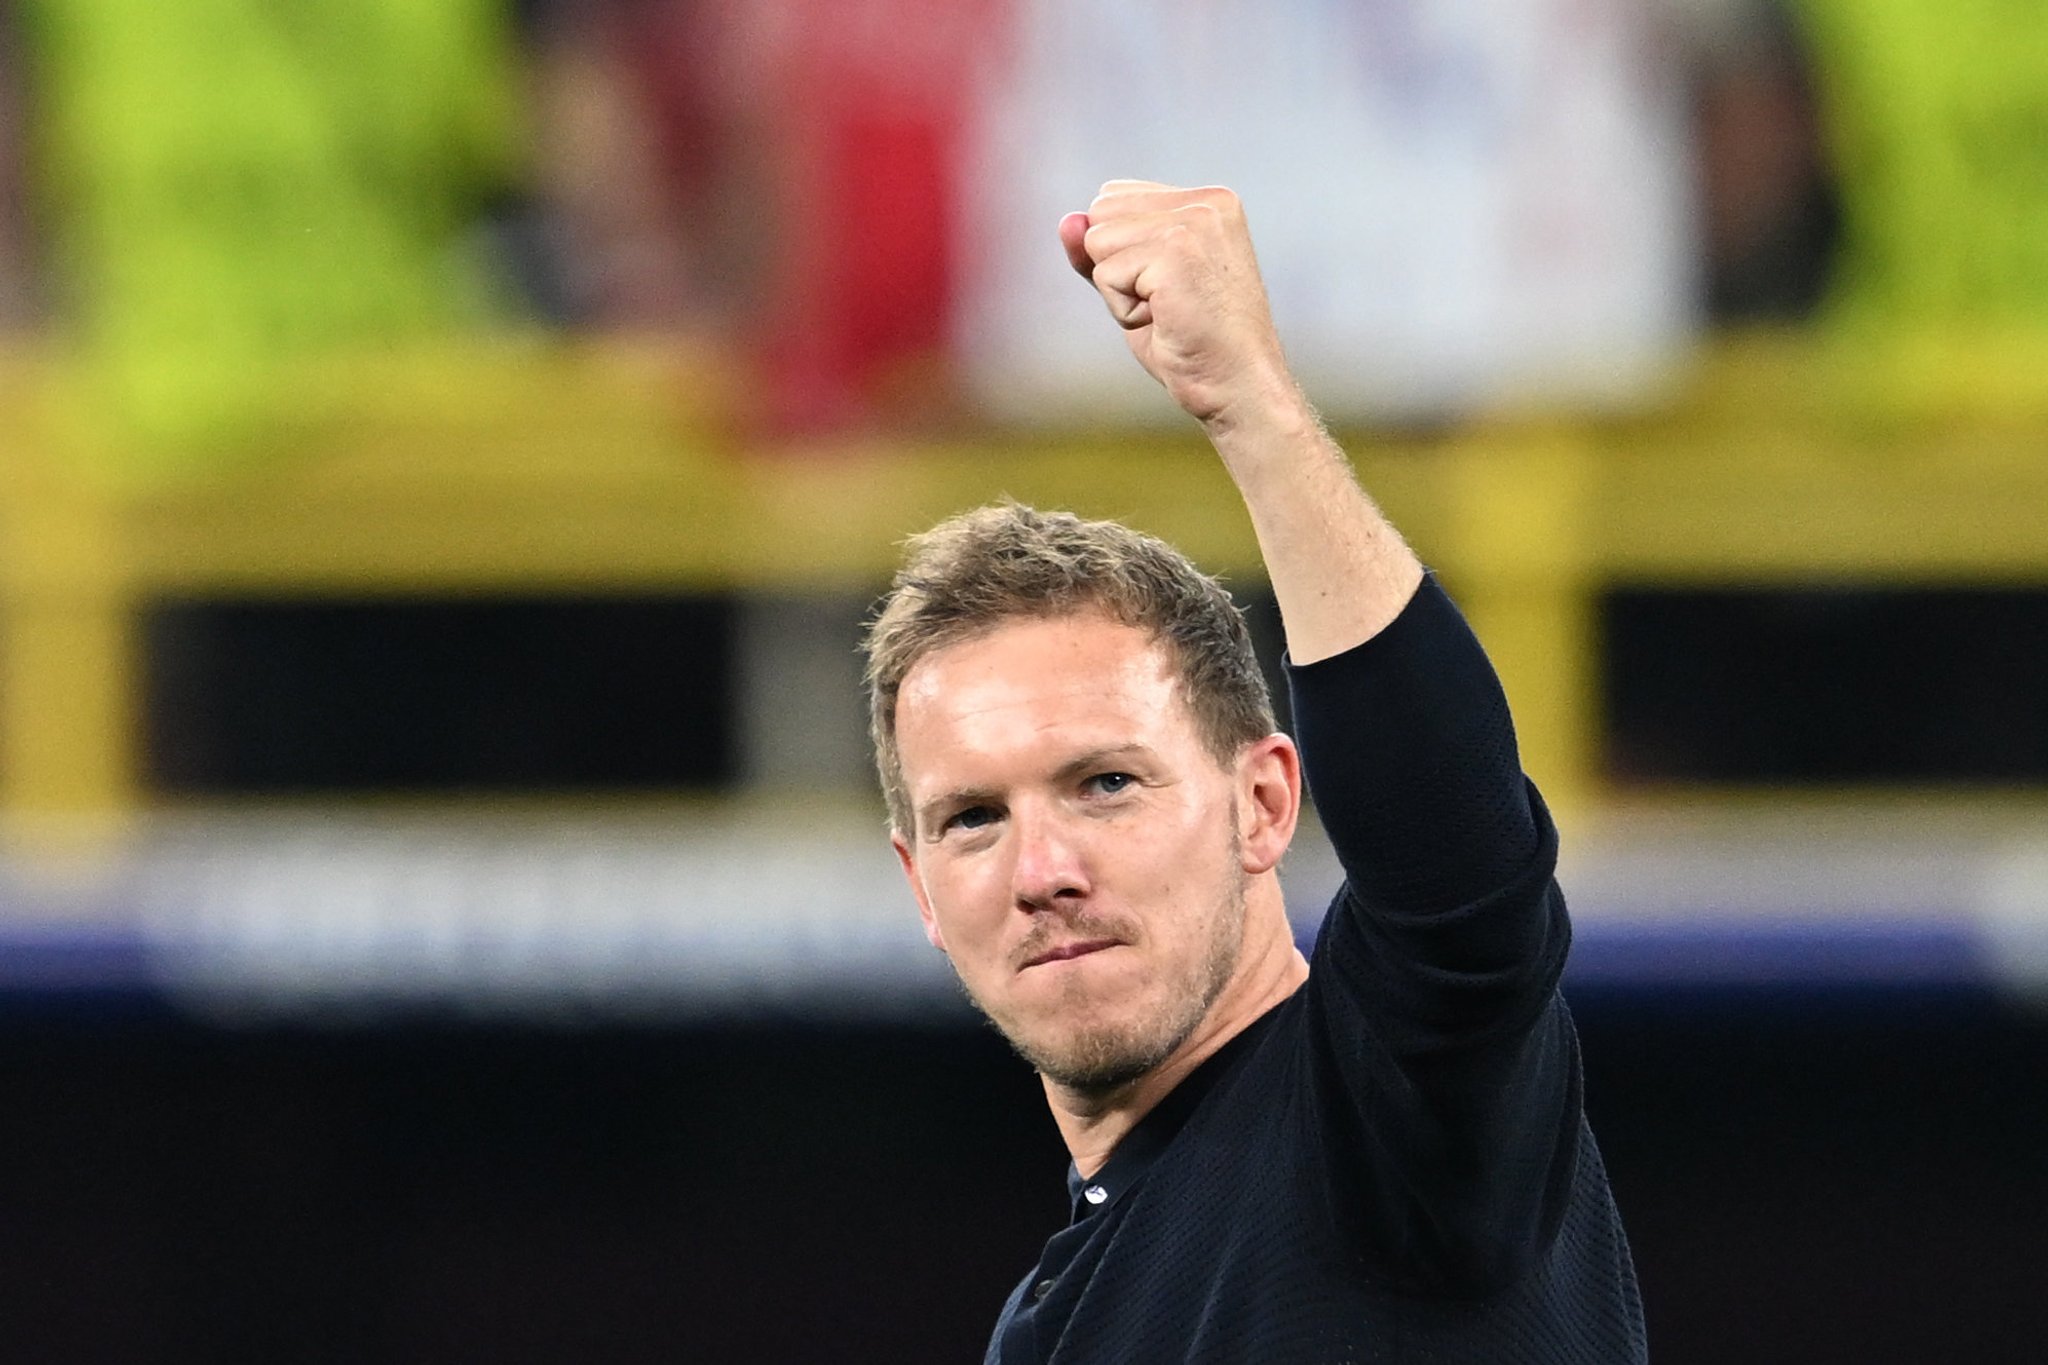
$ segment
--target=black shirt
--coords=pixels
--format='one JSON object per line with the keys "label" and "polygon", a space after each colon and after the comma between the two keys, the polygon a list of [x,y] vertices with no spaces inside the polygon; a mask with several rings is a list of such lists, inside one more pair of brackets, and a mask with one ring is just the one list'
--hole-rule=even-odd
{"label": "black shirt", "polygon": [[1569,942],[1569,924],[1555,880],[1556,835],[1539,798],[1521,774],[1505,700],[1477,641],[1432,578],[1385,632],[1341,656],[1289,670],[1297,735],[1317,808],[1346,875],[1314,948],[1309,982],[1210,1057],[1134,1127],[1091,1181],[1069,1170],[1074,1216],[1007,1301],[986,1358],[990,1365],[1082,1365],[1087,1362],[1399,1362],[1590,1365],[1646,1359],[1639,1296],[1625,1238],[1582,1107],[1576,1035],[1557,987]]}

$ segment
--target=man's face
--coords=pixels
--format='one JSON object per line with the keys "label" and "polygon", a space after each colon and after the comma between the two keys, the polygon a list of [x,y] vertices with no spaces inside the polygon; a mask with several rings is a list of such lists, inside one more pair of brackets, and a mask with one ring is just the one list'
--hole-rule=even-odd
{"label": "man's face", "polygon": [[1244,930],[1246,873],[1240,858],[1236,772],[1220,764],[1202,743],[1165,649],[1139,630],[1089,613],[1005,623],[990,634],[933,652],[913,666],[898,694],[895,731],[914,824],[895,839],[932,942],[946,952],[969,995],[1031,1064],[1056,1082],[1083,1091],[1112,1089],[1163,1062],[1197,1027],[1235,968]]}

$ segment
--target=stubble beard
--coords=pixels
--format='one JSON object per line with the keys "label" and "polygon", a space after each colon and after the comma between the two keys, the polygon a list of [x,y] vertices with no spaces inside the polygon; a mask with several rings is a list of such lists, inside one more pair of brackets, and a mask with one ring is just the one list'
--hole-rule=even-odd
{"label": "stubble beard", "polygon": [[1238,866],[1233,839],[1233,875],[1212,918],[1212,933],[1202,956],[1184,979],[1171,982],[1163,998],[1135,1018],[1085,1027],[1059,1037],[1035,1040],[1006,1025],[978,1000],[973,1002],[1023,1059],[1052,1083],[1083,1096],[1102,1096],[1123,1088],[1161,1065],[1194,1033],[1229,983],[1241,955],[1247,912],[1246,878]]}

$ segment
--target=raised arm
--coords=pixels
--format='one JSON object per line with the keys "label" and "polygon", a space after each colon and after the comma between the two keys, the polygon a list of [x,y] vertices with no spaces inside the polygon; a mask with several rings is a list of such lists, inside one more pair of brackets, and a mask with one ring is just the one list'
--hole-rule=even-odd
{"label": "raised arm", "polygon": [[1299,665],[1330,657],[1377,635],[1402,611],[1423,578],[1414,554],[1359,486],[1288,370],[1256,263],[1244,212],[1236,194],[1221,188],[1181,189],[1142,181],[1115,181],[1105,185],[1086,213],[1069,214],[1059,230],[1071,263],[1100,291],[1138,360],[1184,410],[1200,421],[1244,497],[1284,619],[1290,656]]}
{"label": "raised arm", "polygon": [[[1456,612],[1434,589],[1417,601],[1425,573],[1417,558],[1359,485],[1290,374],[1260,278],[1242,205],[1227,188],[1179,189],[1141,180],[1108,182],[1086,212],[1066,215],[1059,232],[1071,264],[1097,288],[1139,362],[1206,431],[1245,499],[1283,616],[1307,775],[1356,896],[1388,908],[1443,908],[1483,894],[1519,873],[1539,841],[1537,821],[1525,797],[1511,724],[1494,672]],[[1385,643],[1378,638],[1405,613],[1411,618]]]}
{"label": "raised arm", "polygon": [[1554,879],[1556,833],[1522,775],[1507,704],[1491,667],[1460,615],[1360,487],[1290,377],[1266,305],[1242,211],[1232,193],[1113,181],[1085,214],[1068,215],[1060,230],[1071,261],[1103,295],[1139,360],[1205,428],[1245,498],[1286,623],[1297,739],[1322,821],[1346,873],[1346,886],[1320,934],[1302,1004],[1312,1018],[1316,1113],[1326,1130],[1333,1207],[1348,1211],[1361,1249],[1390,1275],[1439,1290],[1486,1293],[1524,1273],[1550,1246],[1572,1183],[1580,1130],[1576,1044],[1556,988],[1570,936]]}

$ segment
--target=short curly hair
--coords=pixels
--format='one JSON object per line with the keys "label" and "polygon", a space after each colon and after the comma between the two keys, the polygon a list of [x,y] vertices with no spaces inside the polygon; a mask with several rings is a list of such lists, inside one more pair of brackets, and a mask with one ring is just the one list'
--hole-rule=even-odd
{"label": "short curly hair", "polygon": [[903,562],[871,621],[864,640],[871,737],[892,827],[907,837],[913,830],[913,817],[896,741],[896,704],[902,683],[918,661],[936,650],[983,635],[1008,621],[1094,612],[1147,632],[1167,647],[1204,744],[1221,763],[1276,729],[1274,707],[1242,613],[1223,586],[1170,545],[1121,524],[1003,502],[958,515],[906,541]]}

